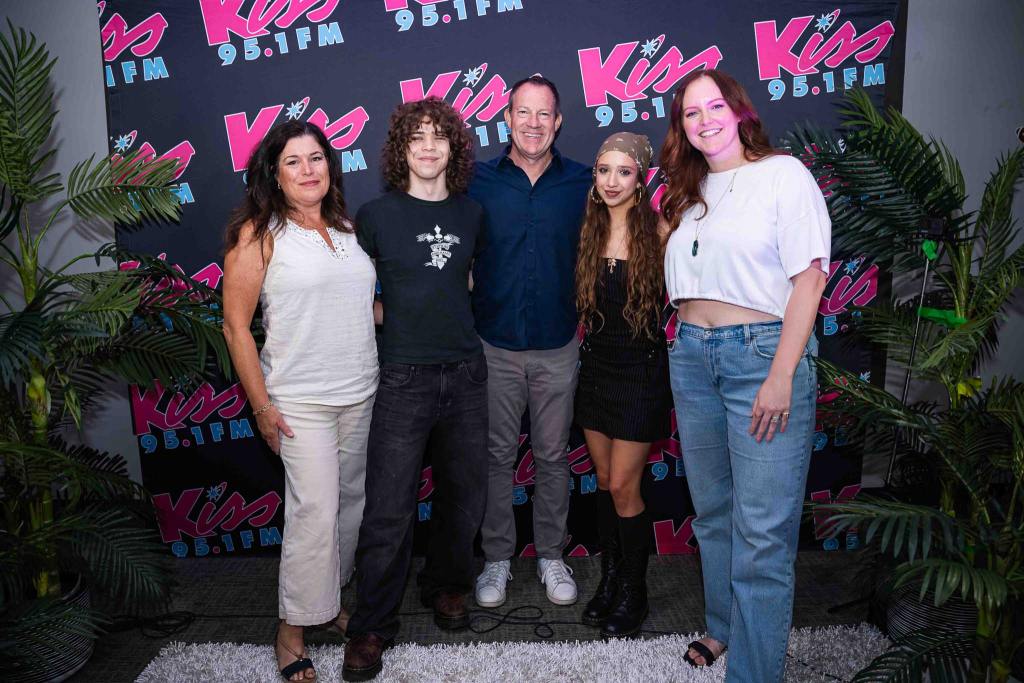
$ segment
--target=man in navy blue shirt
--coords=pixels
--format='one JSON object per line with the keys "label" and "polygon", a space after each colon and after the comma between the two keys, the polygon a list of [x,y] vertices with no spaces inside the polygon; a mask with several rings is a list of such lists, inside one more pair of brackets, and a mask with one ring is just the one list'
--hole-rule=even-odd
{"label": "man in navy blue shirt", "polygon": [[548,599],[563,606],[576,602],[577,588],[562,557],[569,500],[569,474],[566,449],[572,416],[578,357],[574,278],[581,221],[592,179],[590,168],[561,156],[553,145],[562,121],[557,87],[538,74],[513,85],[505,115],[512,142],[502,155],[478,166],[468,194],[486,209],[483,243],[474,263],[473,311],[488,363],[489,443],[489,475],[487,504],[481,532],[486,564],[476,582],[475,600],[483,607],[497,607],[505,602],[510,560],[515,550],[515,521],[513,511],[513,470],[518,452],[521,416],[528,405],[530,412],[530,435],[536,475],[533,500],[534,539],[540,580],[545,584]]}

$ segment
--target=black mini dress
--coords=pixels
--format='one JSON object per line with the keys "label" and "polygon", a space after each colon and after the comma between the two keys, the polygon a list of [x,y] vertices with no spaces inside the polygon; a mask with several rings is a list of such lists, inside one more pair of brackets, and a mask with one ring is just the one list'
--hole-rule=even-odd
{"label": "black mini dress", "polygon": [[616,259],[614,267],[606,264],[597,285],[596,304],[604,319],[594,316],[593,331],[586,334],[580,350],[580,368],[574,408],[576,424],[581,428],[595,430],[611,438],[640,442],[653,442],[670,437],[672,400],[665,333],[658,319],[652,323],[653,340],[644,335],[635,339],[623,313],[628,298],[626,277],[629,261]]}

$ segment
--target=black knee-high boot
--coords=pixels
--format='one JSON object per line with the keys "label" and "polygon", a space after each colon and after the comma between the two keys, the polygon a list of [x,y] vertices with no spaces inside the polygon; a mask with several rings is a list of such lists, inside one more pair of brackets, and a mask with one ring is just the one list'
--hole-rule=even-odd
{"label": "black knee-high boot", "polygon": [[584,624],[601,627],[615,605],[618,589],[617,566],[620,560],[621,552],[619,539],[618,518],[614,508],[614,503],[609,491],[598,489],[596,493],[597,499],[597,511],[598,533],[601,555],[601,578],[594,596],[586,605],[581,618]]}
{"label": "black knee-high boot", "polygon": [[618,637],[634,635],[638,632],[648,612],[648,605],[646,577],[651,541],[651,526],[650,517],[646,510],[630,518],[618,517],[618,525],[622,550],[622,559],[618,566],[619,588],[617,602],[602,627],[602,635],[609,637]]}

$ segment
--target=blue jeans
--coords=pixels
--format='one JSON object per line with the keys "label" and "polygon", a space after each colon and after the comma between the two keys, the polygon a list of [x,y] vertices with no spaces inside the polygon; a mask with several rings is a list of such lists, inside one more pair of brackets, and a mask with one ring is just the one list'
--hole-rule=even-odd
{"label": "blue jeans", "polygon": [[697,539],[702,563],[708,635],[729,646],[727,682],[769,683],[782,680],[791,619],[794,590],[794,565],[815,421],[817,340],[812,334],[794,375],[789,422],[786,431],[758,444],[748,432],[755,395],[766,378],[780,338],[782,322],[704,328],[680,322],[669,352],[670,374],[688,486],[696,513],[692,528]]}
{"label": "blue jeans", "polygon": [[348,636],[373,633],[387,640],[398,634],[398,618],[411,561],[413,536],[424,453],[430,443],[434,491],[430,536],[425,565],[418,578],[422,599],[428,602],[440,592],[467,592],[474,586],[473,543],[483,516],[486,494],[488,462],[487,362],[482,353],[470,359],[440,365],[383,363],[369,430],[366,466],[366,502],[356,552],[357,580],[356,607],[348,626]]}

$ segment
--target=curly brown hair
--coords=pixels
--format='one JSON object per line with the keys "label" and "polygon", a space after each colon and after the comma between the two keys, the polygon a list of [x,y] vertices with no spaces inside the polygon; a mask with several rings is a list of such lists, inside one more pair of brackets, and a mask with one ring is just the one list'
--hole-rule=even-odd
{"label": "curly brown hair", "polygon": [[666,191],[660,203],[661,213],[673,231],[677,227],[682,216],[690,207],[700,204],[707,212],[707,205],[701,193],[701,184],[710,169],[703,155],[691,145],[683,128],[683,98],[687,87],[701,77],[711,78],[719,88],[725,101],[740,120],[738,131],[746,160],[753,161],[778,153],[771,145],[760,118],[743,86],[730,75],[720,70],[700,69],[690,73],[680,81],[673,98],[669,129],[660,153],[661,171],[666,181]]}
{"label": "curly brown hair", "polygon": [[399,105],[391,115],[387,137],[382,154],[383,177],[391,188],[407,190],[409,182],[409,169],[406,157],[411,137],[418,129],[425,117],[433,124],[437,132],[449,139],[450,157],[446,172],[446,181],[449,192],[462,193],[466,191],[473,172],[474,155],[472,138],[459,113],[450,105],[435,95],[424,99]]}
{"label": "curly brown hair", "polygon": [[[640,200],[628,210],[627,221],[629,252],[630,259],[627,274],[627,301],[623,313],[635,339],[645,336],[652,341],[656,341],[663,304],[664,277],[663,272],[662,240],[658,230],[658,217],[650,203],[650,195],[640,178]],[[581,232],[576,270],[576,300],[579,317],[588,332],[592,331],[595,319],[600,319],[600,325],[604,324],[603,317],[597,307],[596,293],[598,283],[605,275],[605,260],[601,255],[610,235],[610,214],[604,202],[596,203],[589,199],[594,193],[593,187],[587,201],[587,206]]]}

